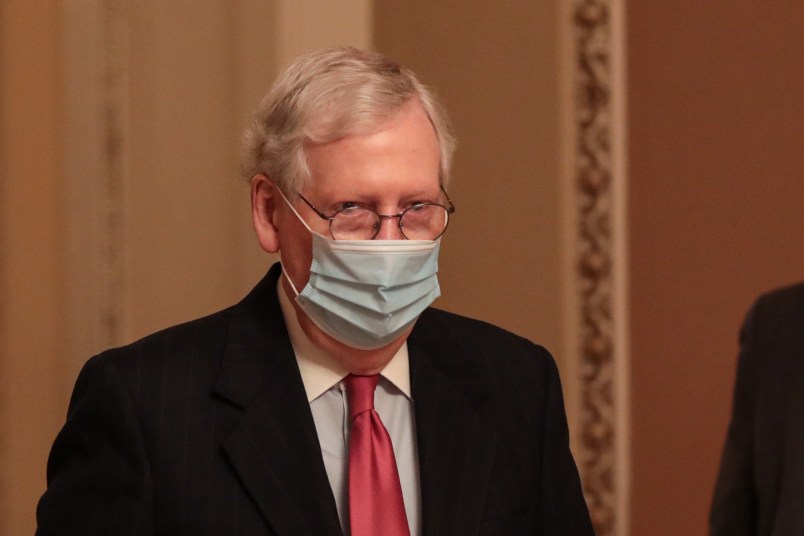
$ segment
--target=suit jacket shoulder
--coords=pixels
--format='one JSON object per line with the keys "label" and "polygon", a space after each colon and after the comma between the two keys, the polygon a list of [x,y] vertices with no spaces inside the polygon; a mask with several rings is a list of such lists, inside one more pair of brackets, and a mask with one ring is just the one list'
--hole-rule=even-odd
{"label": "suit jacket shoulder", "polygon": [[759,297],[749,312],[745,325],[756,330],[771,329],[777,325],[788,325],[792,322],[799,323],[804,319],[804,283],[782,288],[766,293]]}
{"label": "suit jacket shoulder", "polygon": [[431,308],[422,315],[408,340],[422,479],[423,521],[431,534],[552,534],[566,536],[593,534],[575,463],[569,451],[569,439],[561,389],[555,362],[545,349],[519,336],[487,323]]}
{"label": "suit jacket shoulder", "polygon": [[710,531],[713,536],[796,534],[804,532],[804,516],[798,506],[804,499],[804,435],[804,392],[801,388],[804,377],[804,283],[769,292],[759,297],[749,311],[740,332],[740,345],[730,421],[710,513]]}
{"label": "suit jacket shoulder", "polygon": [[430,307],[421,316],[416,327],[418,331],[415,336],[422,336],[428,338],[447,338],[459,348],[478,361],[492,361],[494,365],[500,365],[499,360],[510,361],[514,365],[537,366],[547,366],[555,360],[545,348],[521,336],[484,321]]}
{"label": "suit jacket shoulder", "polygon": [[[89,360],[77,381],[66,422],[53,447],[48,466],[48,489],[38,507],[39,534],[219,534],[339,536],[341,531],[312,416],[276,296],[277,265],[241,303],[209,316],[167,329],[123,347],[107,351]],[[593,534],[570,450],[556,365],[545,349],[489,324],[432,309],[424,311],[408,340],[420,466],[424,529],[429,535],[537,533],[570,536]]]}
{"label": "suit jacket shoulder", "polygon": [[120,535],[227,534],[274,535],[340,535],[340,526],[322,460],[312,417],[275,294],[279,270],[278,264],[242,302],[221,312],[155,333],[131,344],[104,352],[88,361],[77,380],[66,421],[53,446],[48,463],[48,487],[37,508],[38,535],[75,534]]}

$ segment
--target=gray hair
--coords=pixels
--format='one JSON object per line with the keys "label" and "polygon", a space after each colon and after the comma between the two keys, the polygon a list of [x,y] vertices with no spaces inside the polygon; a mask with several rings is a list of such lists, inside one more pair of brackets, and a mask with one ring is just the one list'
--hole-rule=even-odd
{"label": "gray hair", "polygon": [[267,174],[281,189],[293,196],[312,178],[306,157],[306,145],[332,142],[350,134],[368,133],[379,127],[410,100],[417,99],[433,126],[440,149],[440,180],[445,187],[449,179],[452,154],[455,144],[444,109],[434,96],[418,79],[415,74],[384,55],[349,47],[320,50],[297,58],[277,81],[254,113],[243,135],[242,175],[248,180],[260,173]]}

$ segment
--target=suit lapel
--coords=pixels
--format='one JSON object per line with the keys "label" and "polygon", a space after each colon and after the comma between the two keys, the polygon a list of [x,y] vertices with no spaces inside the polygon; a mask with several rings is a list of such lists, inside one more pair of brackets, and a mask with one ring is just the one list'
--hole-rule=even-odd
{"label": "suit lapel", "polygon": [[[233,309],[224,356],[216,387],[219,396],[242,409],[242,414],[223,446],[235,472],[276,534],[285,536],[308,535],[341,535],[337,510],[323,463],[315,427],[276,296],[276,284],[281,269],[276,265],[254,291]],[[429,536],[478,533],[495,447],[494,436],[482,406],[489,393],[481,372],[473,368],[473,360],[448,333],[448,329],[425,311],[409,339],[409,350],[421,477],[423,533]]]}
{"label": "suit lapel", "polygon": [[457,341],[451,340],[444,326],[436,326],[426,312],[420,319],[409,340],[409,349],[421,478],[423,532],[429,536],[438,535],[473,534],[478,532],[486,490],[494,453],[494,438],[483,410],[483,404],[488,392],[481,373],[473,368],[470,356],[465,355]]}
{"label": "suit lapel", "polygon": [[276,264],[259,286],[233,309],[224,357],[216,386],[217,394],[244,410],[241,417],[224,444],[224,449],[234,469],[272,528],[278,535],[341,535],[337,511],[322,459],[315,426],[276,296],[276,285],[280,269]]}

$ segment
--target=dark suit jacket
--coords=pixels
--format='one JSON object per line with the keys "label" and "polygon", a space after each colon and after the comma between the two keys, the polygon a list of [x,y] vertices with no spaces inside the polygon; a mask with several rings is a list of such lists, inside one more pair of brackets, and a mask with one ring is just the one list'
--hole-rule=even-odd
{"label": "dark suit jacket", "polygon": [[760,298],[749,313],[741,333],[741,343],[732,415],[713,501],[710,519],[711,534],[715,536],[781,536],[804,535],[804,284],[771,293]]}
{"label": "dark suit jacket", "polygon": [[[110,350],[88,361],[77,381],[65,426],[56,439],[48,464],[48,488],[38,505],[38,535],[245,535],[320,536],[341,534],[335,503],[327,478],[312,416],[276,296],[278,264],[242,302],[222,312],[157,333],[126,347]],[[543,348],[487,324],[432,309],[422,315],[408,340],[421,476],[423,530],[425,535],[590,535],[592,530],[569,445],[559,378],[553,360]]]}

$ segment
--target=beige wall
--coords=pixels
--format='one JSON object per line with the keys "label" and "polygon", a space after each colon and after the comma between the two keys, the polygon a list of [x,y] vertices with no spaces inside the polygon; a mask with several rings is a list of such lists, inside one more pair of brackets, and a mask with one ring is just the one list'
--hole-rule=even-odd
{"label": "beige wall", "polygon": [[34,503],[44,484],[44,462],[53,434],[64,415],[64,399],[58,395],[60,378],[64,374],[63,285],[63,199],[61,128],[60,23],[56,2],[4,2],[0,6],[0,457],[0,534],[32,534],[31,520]]}
{"label": "beige wall", "polygon": [[375,47],[407,64],[443,97],[459,139],[450,194],[458,207],[444,241],[440,266],[443,295],[437,306],[490,321],[544,344],[560,358],[565,353],[562,264],[562,204],[559,124],[561,109],[557,2],[402,2],[384,0],[375,2]]}
{"label": "beige wall", "polygon": [[758,2],[747,0],[724,3],[684,0],[673,2],[632,2],[628,3],[630,220],[633,407],[633,535],[704,534],[715,474],[727,423],[736,359],[738,328],[751,301],[760,291],[804,279],[804,193],[802,141],[804,137],[804,42],[801,31],[804,20],[804,4],[797,2]]}

